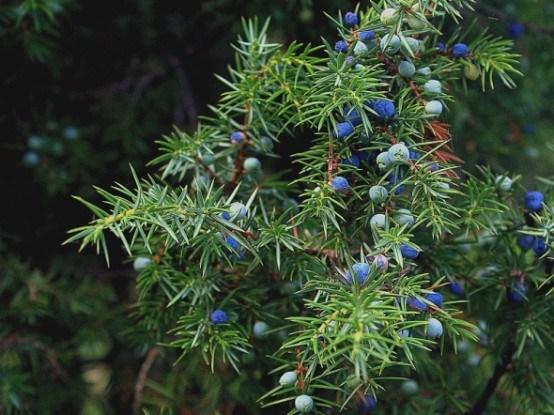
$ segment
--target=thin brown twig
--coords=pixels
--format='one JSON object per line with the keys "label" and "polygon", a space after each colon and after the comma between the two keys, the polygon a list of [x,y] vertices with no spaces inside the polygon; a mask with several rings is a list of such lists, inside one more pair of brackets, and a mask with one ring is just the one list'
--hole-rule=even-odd
{"label": "thin brown twig", "polygon": [[139,415],[140,411],[140,406],[147,377],[147,375],[158,353],[158,349],[154,347],[148,351],[146,358],[141,367],[138,375],[134,390],[133,411],[133,415]]}

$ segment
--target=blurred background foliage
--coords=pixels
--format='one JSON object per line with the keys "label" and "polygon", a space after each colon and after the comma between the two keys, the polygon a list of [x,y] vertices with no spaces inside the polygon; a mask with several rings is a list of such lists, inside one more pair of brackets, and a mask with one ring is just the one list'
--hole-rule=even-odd
{"label": "blurred background foliage", "polygon": [[[64,0],[7,0],[0,3],[0,97],[1,164],[3,212],[0,224],[0,294],[3,306],[0,323],[0,407],[3,413],[138,413],[137,402],[146,389],[153,391],[144,401],[186,406],[192,404],[179,391],[178,379],[204,369],[192,365],[171,369],[170,351],[153,348],[147,333],[135,325],[132,315],[135,274],[122,252],[118,258],[112,253],[113,268],[108,270],[100,257],[75,254],[75,246],[61,247],[66,230],[88,221],[85,210],[69,197],[75,193],[95,202],[91,183],[106,188],[114,181],[131,183],[129,163],[141,174],[147,172],[143,166],[154,157],[157,139],[171,131],[172,124],[186,130],[194,130],[198,115],[206,112],[206,105],[215,102],[223,87],[212,74],[225,72],[234,55],[230,44],[240,30],[240,17],[271,16],[272,39],[286,44],[294,40],[319,44],[321,36],[334,43],[336,32],[324,13],[333,14],[354,8],[355,2],[327,0],[220,0],[173,2],[149,0],[100,1]],[[477,18],[475,30],[514,38],[516,51],[522,55],[520,69],[526,76],[517,80],[518,88],[512,91],[501,85],[483,95],[478,84],[467,83],[467,96],[460,90],[459,99],[449,107],[456,151],[466,161],[465,168],[473,172],[475,164],[487,164],[500,173],[511,171],[524,173],[524,183],[533,186],[535,176],[553,174],[553,97],[554,3],[549,0],[485,0],[476,4]],[[231,374],[233,398],[240,406],[226,409],[227,413],[245,413],[239,402],[262,390],[244,388],[253,381]],[[208,376],[192,389],[210,399],[219,393],[217,379]],[[159,352],[167,355],[142,385],[140,375]],[[282,143],[280,148],[288,154],[303,144]],[[286,157],[276,163],[276,169],[293,168]],[[444,27],[446,37],[457,27]],[[264,381],[261,369],[256,384]]]}

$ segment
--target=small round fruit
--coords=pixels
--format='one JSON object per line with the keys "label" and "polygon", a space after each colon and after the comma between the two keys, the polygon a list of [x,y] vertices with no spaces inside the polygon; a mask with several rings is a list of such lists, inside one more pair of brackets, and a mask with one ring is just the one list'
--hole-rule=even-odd
{"label": "small round fruit", "polygon": [[391,146],[388,150],[389,160],[394,164],[407,161],[409,160],[409,151],[405,144],[399,143]]}
{"label": "small round fruit", "polygon": [[366,31],[362,31],[358,32],[358,39],[363,42],[369,42],[374,39],[375,35],[375,34],[374,30],[364,30]]}
{"label": "small round fruit", "polygon": [[497,176],[495,179],[495,183],[496,185],[501,191],[506,192],[510,190],[512,186],[512,181],[510,177],[504,176]]}
{"label": "small round fruit", "polygon": [[410,380],[403,381],[401,385],[401,392],[407,396],[412,396],[417,394],[419,390],[419,387],[417,382],[415,381],[410,379]]}
{"label": "small round fruit", "polygon": [[138,257],[134,260],[133,265],[133,269],[134,267],[135,271],[139,271],[145,268],[152,263],[152,259],[150,258],[142,257]]}
{"label": "small round fruit", "polygon": [[210,321],[214,324],[222,324],[227,323],[228,319],[227,314],[222,310],[215,310],[211,313],[210,317]]}
{"label": "small round fruit", "polygon": [[[357,279],[360,285],[365,283],[367,279],[369,274],[370,268],[369,264],[365,263],[356,263],[352,266],[352,270],[356,273]],[[347,271],[347,279],[352,282],[352,276],[351,276],[349,271]]]}
{"label": "small round fruit", "polygon": [[23,157],[22,161],[24,165],[29,167],[36,166],[40,163],[40,156],[37,152],[33,151],[29,151],[24,154]]}
{"label": "small round fruit", "polygon": [[422,75],[427,76],[431,74],[431,72],[432,72],[430,67],[424,67],[417,69],[417,71],[416,72]]}
{"label": "small round fruit", "polygon": [[519,304],[523,303],[528,292],[528,288],[526,284],[522,281],[518,281],[514,286],[508,289],[507,293],[509,301]]}
{"label": "small round fruit", "polygon": [[424,89],[427,93],[435,95],[437,95],[441,93],[442,87],[440,81],[432,79],[431,79],[424,84]]}
{"label": "small round fruit", "polygon": [[437,100],[433,100],[428,102],[425,106],[425,112],[430,115],[435,115],[433,116],[439,115],[442,113],[443,107],[441,102]]}
{"label": "small round fruit", "polygon": [[353,133],[354,133],[354,129],[353,125],[349,122],[344,122],[337,124],[336,128],[334,132],[334,137],[338,139],[339,140],[341,140],[349,136]]}
{"label": "small round fruit", "polygon": [[533,246],[533,250],[538,257],[542,257],[548,250],[545,239],[544,237],[537,237],[534,242]]}
{"label": "small round fruit", "polygon": [[434,293],[429,293],[425,295],[425,299],[432,303],[439,308],[443,308],[443,298],[441,294],[440,293],[432,292]]}
{"label": "small round fruit", "polygon": [[410,14],[406,19],[406,21],[410,28],[414,30],[423,30],[427,25],[428,24],[426,19],[424,15],[420,13],[416,13],[418,14]]}
{"label": "small round fruit", "polygon": [[280,385],[286,387],[290,386],[294,386],[297,380],[297,374],[292,371],[288,371],[290,372],[286,372],[280,377],[279,382]]}
{"label": "small round fruit", "polygon": [[452,48],[452,53],[454,57],[464,57],[469,53],[469,49],[467,45],[463,43],[456,43]]}
{"label": "small round fruit", "polygon": [[242,142],[246,139],[246,135],[242,132],[240,131],[236,131],[231,134],[230,139],[233,144],[238,144]]}
{"label": "small round fruit", "polygon": [[209,165],[213,164],[215,162],[215,158],[214,154],[208,153],[203,153],[200,158],[204,164]]}
{"label": "small round fruit", "polygon": [[415,74],[416,69],[414,65],[411,62],[407,61],[402,61],[398,66],[398,71],[401,76],[410,78],[411,77]]}
{"label": "small round fruit", "polygon": [[466,78],[473,81],[479,78],[480,74],[479,68],[474,64],[473,63],[469,63],[466,65],[464,65],[463,73]]}
{"label": "small round fruit", "polygon": [[362,397],[361,397],[357,405],[360,411],[365,412],[363,413],[370,411],[376,407],[376,402],[372,396],[370,395],[366,395]]}
{"label": "small round fruit", "polygon": [[252,157],[248,157],[244,162],[244,168],[248,173],[252,173],[261,170],[261,163],[258,158]]}
{"label": "small round fruit", "polygon": [[412,226],[414,224],[415,220],[414,216],[411,213],[408,209],[398,209],[393,216],[394,220],[396,221],[398,225],[403,226],[407,224],[408,226]]}
{"label": "small round fruit", "polygon": [[409,46],[412,53],[416,53],[419,49],[421,45],[421,42],[418,40],[414,38],[410,37],[406,37],[405,39]]}
{"label": "small round fruit", "polygon": [[541,210],[542,209],[542,205],[544,201],[544,196],[541,192],[537,191],[531,191],[526,194],[524,200],[526,208],[532,211],[536,212]]}
{"label": "small round fruit", "polygon": [[267,153],[272,151],[274,146],[273,140],[270,138],[266,136],[262,136],[259,141],[259,142],[256,146],[256,151],[262,153]]}
{"label": "small round fruit", "polygon": [[358,41],[354,47],[354,54],[357,56],[361,56],[365,55],[368,51],[369,50],[365,43]]}
{"label": "small round fruit", "polygon": [[295,407],[298,411],[302,413],[306,413],[310,412],[313,408],[314,404],[313,400],[310,396],[306,395],[299,395],[295,400]]}
{"label": "small round fruit", "polygon": [[395,106],[393,102],[388,100],[376,100],[369,103],[370,107],[377,115],[380,119],[385,121],[394,117],[396,110]]}
{"label": "small round fruit", "polygon": [[388,8],[383,10],[380,16],[380,21],[386,26],[393,26],[398,21],[399,17],[399,15],[396,9],[392,8]]}
{"label": "small round fruit", "polygon": [[233,251],[237,251],[240,245],[238,241],[238,240],[231,236],[227,236],[226,235],[225,240],[227,244]]}
{"label": "small round fruit", "polygon": [[335,191],[342,192],[346,192],[350,187],[348,180],[341,176],[335,176],[331,181],[331,186]]}
{"label": "small round fruit", "polygon": [[432,317],[427,320],[426,337],[431,339],[435,339],[443,335],[443,328],[442,323],[438,320]]}
{"label": "small round fruit", "polygon": [[464,296],[464,292],[462,284],[458,281],[456,280],[452,280],[448,286],[449,289],[451,293],[452,293],[458,297],[462,298]]}
{"label": "small round fruit", "polygon": [[526,251],[532,248],[535,242],[535,238],[533,235],[523,234],[519,234],[517,238],[517,243],[519,247],[525,251]]}
{"label": "small round fruit", "polygon": [[380,44],[381,50],[385,53],[390,55],[396,53],[400,48],[401,44],[401,40],[397,35],[393,34],[387,34],[381,38]]}
{"label": "small round fruit", "polygon": [[418,298],[416,297],[410,297],[407,302],[408,306],[416,310],[420,311],[424,311],[428,310],[428,308],[427,304]]}
{"label": "small round fruit", "polygon": [[383,229],[386,228],[387,223],[387,219],[385,215],[383,214],[374,214],[370,220],[370,223],[371,227],[379,228]]}
{"label": "small round fruit", "polygon": [[348,47],[347,43],[342,40],[340,40],[335,44],[334,48],[335,52],[340,53],[347,53],[348,51]]}
{"label": "small round fruit", "polygon": [[376,255],[373,261],[373,264],[382,271],[384,272],[388,269],[389,263],[389,262],[386,256],[382,254],[377,254],[379,255]]}
{"label": "small round fruit", "polygon": [[254,337],[258,338],[262,338],[266,336],[269,326],[266,322],[260,321],[256,321],[253,327],[253,333]]}
{"label": "small round fruit", "polygon": [[235,202],[231,204],[229,209],[230,209],[231,218],[235,220],[240,220],[244,218],[246,216],[247,212],[245,205],[239,202]]}
{"label": "small round fruit", "polygon": [[402,257],[408,259],[414,259],[418,257],[419,253],[417,250],[407,245],[402,245],[400,246],[400,250]]}
{"label": "small round fruit", "polygon": [[386,199],[388,195],[388,190],[384,187],[379,185],[375,185],[370,188],[369,193],[370,199],[375,203],[383,203]]}
{"label": "small round fruit", "polygon": [[357,15],[356,14],[351,12],[347,12],[344,17],[344,22],[345,26],[350,28],[355,26],[357,25],[359,20]]}

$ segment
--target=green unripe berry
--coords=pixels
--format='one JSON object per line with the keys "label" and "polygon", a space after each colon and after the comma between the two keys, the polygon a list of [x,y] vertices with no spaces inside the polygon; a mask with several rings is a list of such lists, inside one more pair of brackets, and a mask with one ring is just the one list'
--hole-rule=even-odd
{"label": "green unripe berry", "polygon": [[424,84],[424,89],[427,93],[431,94],[436,95],[440,94],[442,89],[441,83],[437,80],[431,79]]}
{"label": "green unripe berry", "polygon": [[414,65],[411,62],[407,61],[402,61],[398,66],[398,71],[401,76],[410,78],[411,77],[415,74],[416,69]]}
{"label": "green unripe berry", "polygon": [[380,21],[386,26],[391,26],[395,25],[399,18],[399,15],[396,9],[390,8],[386,8],[388,9],[383,10],[380,16]]}
{"label": "green unripe berry", "polygon": [[405,144],[399,143],[400,144],[395,144],[390,147],[388,151],[389,160],[394,164],[409,160],[409,151]]}
{"label": "green unripe berry", "polygon": [[376,161],[378,166],[381,170],[385,170],[386,169],[390,166],[392,165],[392,161],[390,159],[389,153],[387,152],[382,152],[377,156]]}
{"label": "green unripe berry", "polygon": [[252,157],[248,157],[244,162],[244,168],[248,173],[252,173],[260,170],[261,168],[261,163],[258,158]]}
{"label": "green unripe berry", "polygon": [[368,48],[364,42],[358,41],[354,47],[354,54],[357,56],[361,56],[365,55],[368,51]]}
{"label": "green unripe berry", "polygon": [[254,324],[253,329],[253,333],[255,338],[264,338],[266,335],[269,328],[269,325],[265,322],[261,321],[258,321]]}
{"label": "green unripe berry", "polygon": [[385,53],[390,55],[396,53],[400,48],[401,44],[401,40],[397,35],[393,34],[387,34],[381,38],[380,44],[381,50]]}
{"label": "green unripe berry", "polygon": [[405,209],[398,209],[394,215],[393,216],[394,220],[401,226],[407,224],[410,226],[414,225],[415,219],[414,217],[409,210]]}
{"label": "green unripe berry", "polygon": [[512,181],[510,177],[498,176],[497,176],[495,180],[496,185],[501,191],[506,192],[510,190],[512,186]]}
{"label": "green unripe berry", "polygon": [[201,159],[204,164],[209,165],[213,164],[215,161],[215,157],[213,154],[209,153],[206,153],[201,155]]}
{"label": "green unripe berry", "polygon": [[372,186],[369,191],[370,199],[375,203],[381,203],[385,201],[388,195],[388,192],[386,188],[382,186],[378,185],[374,186]]}
{"label": "green unripe berry", "polygon": [[464,76],[468,79],[473,81],[479,78],[480,74],[479,69],[475,64],[471,63],[470,63],[466,65],[465,64],[463,70]]}
{"label": "green unripe berry", "polygon": [[239,202],[233,202],[230,207],[230,211],[232,219],[237,220],[243,219],[246,216],[247,212],[245,205]]}
{"label": "green unripe berry", "polygon": [[402,393],[408,396],[412,396],[417,394],[419,390],[419,387],[416,381],[410,379],[410,380],[403,381],[401,385],[401,389]]}
{"label": "green unripe berry", "polygon": [[420,13],[416,13],[418,14],[411,14],[407,16],[406,21],[409,27],[414,30],[423,30],[427,25],[428,24],[426,19],[424,15]]}
{"label": "green unripe berry", "polygon": [[416,53],[419,50],[421,43],[420,41],[416,39],[411,37],[407,37],[406,39],[405,37],[406,42],[409,46],[412,53]]}

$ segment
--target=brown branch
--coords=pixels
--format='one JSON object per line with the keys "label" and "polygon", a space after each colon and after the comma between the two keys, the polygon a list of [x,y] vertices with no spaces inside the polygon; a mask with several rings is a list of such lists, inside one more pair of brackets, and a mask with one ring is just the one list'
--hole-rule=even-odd
{"label": "brown branch", "polygon": [[203,168],[209,172],[211,179],[215,181],[218,186],[223,186],[223,182],[219,176],[207,165],[202,161],[201,157],[197,156],[196,160]]}
{"label": "brown branch", "polygon": [[141,367],[138,375],[134,390],[133,411],[133,415],[139,415],[140,411],[140,406],[142,399],[145,384],[148,373],[158,353],[158,348],[151,348],[147,354],[146,358]]}
{"label": "brown branch", "polygon": [[328,160],[328,179],[329,183],[331,181],[334,167],[333,158],[333,137],[330,127],[328,130],[329,139]]}

